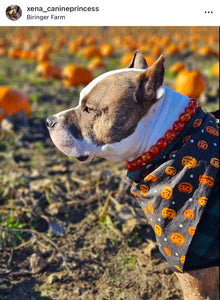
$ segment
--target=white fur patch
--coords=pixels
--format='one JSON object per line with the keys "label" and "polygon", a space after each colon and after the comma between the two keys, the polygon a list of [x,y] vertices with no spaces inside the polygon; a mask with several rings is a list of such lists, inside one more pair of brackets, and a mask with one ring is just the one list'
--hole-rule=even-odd
{"label": "white fur patch", "polygon": [[96,78],[87,85],[86,87],[81,90],[80,95],[80,101],[78,106],[82,105],[81,104],[82,99],[88,94],[89,94],[92,89],[103,79],[115,74],[120,73],[135,71],[136,72],[143,72],[146,70],[142,69],[129,68],[125,68],[123,69],[115,70],[104,73]]}
{"label": "white fur patch", "polygon": [[156,99],[158,99],[162,98],[163,94],[164,96],[165,90],[163,86],[162,86],[160,87],[159,87],[156,93]]}

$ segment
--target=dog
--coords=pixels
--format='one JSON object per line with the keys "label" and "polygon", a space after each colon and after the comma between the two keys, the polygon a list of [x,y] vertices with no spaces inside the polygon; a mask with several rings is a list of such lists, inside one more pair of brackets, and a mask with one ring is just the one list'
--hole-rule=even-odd
{"label": "dog", "polygon": [[214,117],[200,108],[197,101],[168,88],[163,84],[164,76],[164,57],[160,56],[153,65],[149,68],[142,53],[137,50],[127,68],[110,71],[99,76],[82,89],[78,106],[59,113],[49,117],[46,122],[52,140],[60,151],[81,161],[88,162],[97,156],[116,161],[126,161],[127,177],[132,183],[131,193],[136,197],[150,221],[157,239],[160,251],[169,263],[179,279],[182,287],[184,298],[188,300],[218,299],[218,231],[215,227],[218,223],[217,206],[219,167],[218,128]]}

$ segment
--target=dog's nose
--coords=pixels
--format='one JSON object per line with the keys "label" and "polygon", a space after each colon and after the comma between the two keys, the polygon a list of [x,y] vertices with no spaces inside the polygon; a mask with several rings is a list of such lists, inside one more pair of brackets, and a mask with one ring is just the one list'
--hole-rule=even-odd
{"label": "dog's nose", "polygon": [[55,127],[55,126],[57,122],[57,118],[55,116],[51,116],[49,117],[48,117],[46,121],[46,125],[48,128],[52,128]]}

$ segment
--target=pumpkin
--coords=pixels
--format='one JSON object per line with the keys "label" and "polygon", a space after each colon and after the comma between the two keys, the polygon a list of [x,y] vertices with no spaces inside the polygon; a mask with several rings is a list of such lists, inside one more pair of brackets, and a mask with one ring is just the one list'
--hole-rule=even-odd
{"label": "pumpkin", "polygon": [[198,199],[198,204],[204,207],[206,206],[208,199],[209,198],[203,196]]}
{"label": "pumpkin", "polygon": [[162,234],[162,229],[160,225],[156,224],[155,224],[154,228],[154,232],[160,237]]}
{"label": "pumpkin", "polygon": [[204,76],[197,70],[181,70],[177,76],[175,83],[175,91],[179,92],[182,94],[186,95],[191,98],[198,98],[202,93],[205,89],[206,86]]}
{"label": "pumpkin", "polygon": [[215,136],[218,136],[218,132],[215,128],[211,126],[207,126],[206,129],[207,132]]}
{"label": "pumpkin", "polygon": [[200,127],[202,123],[202,119],[195,119],[194,123],[193,124],[194,129],[195,128]]}
{"label": "pumpkin", "polygon": [[161,193],[161,197],[167,200],[169,200],[171,197],[173,193],[173,189],[171,187],[167,186],[166,186],[162,189]]}
{"label": "pumpkin", "polygon": [[185,193],[189,193],[190,194],[192,192],[193,188],[192,184],[188,182],[181,182],[178,186],[178,190],[181,192]]}
{"label": "pumpkin", "polygon": [[176,55],[180,54],[180,52],[179,47],[175,44],[171,44],[167,46],[166,51],[165,50],[166,55]]}
{"label": "pumpkin", "polygon": [[148,210],[153,216],[154,212],[154,208],[150,200],[148,203]]}
{"label": "pumpkin", "polygon": [[149,190],[149,187],[143,184],[140,185],[140,190],[142,195],[146,196]]}
{"label": "pumpkin", "polygon": [[9,52],[9,56],[13,58],[17,59],[21,58],[22,54],[22,49],[18,48],[11,48]]}
{"label": "pumpkin", "polygon": [[217,168],[219,168],[219,159],[214,157],[212,159],[211,157],[210,163],[211,165]]}
{"label": "pumpkin", "polygon": [[175,167],[171,166],[169,166],[165,169],[165,173],[168,175],[172,176],[176,175],[176,171]]}
{"label": "pumpkin", "polygon": [[181,256],[180,260],[181,264],[183,264],[184,265],[186,257],[187,256]]}
{"label": "pumpkin", "polygon": [[61,69],[57,66],[49,62],[41,62],[36,68],[36,74],[45,78],[55,78],[60,79],[61,77]]}
{"label": "pumpkin", "polygon": [[105,57],[111,57],[114,53],[114,47],[112,45],[108,44],[102,44],[100,47],[100,51],[102,56]]}
{"label": "pumpkin", "polygon": [[214,54],[214,53],[213,49],[209,46],[204,46],[202,47],[198,50],[198,54],[201,56],[209,56]]}
{"label": "pumpkin", "polygon": [[173,255],[172,254],[169,248],[165,247],[163,249],[164,253],[168,255],[169,256]]}
{"label": "pumpkin", "polygon": [[69,52],[70,54],[74,54],[77,53],[77,52],[79,48],[78,43],[76,41],[72,41],[71,43],[70,41],[69,48]]}
{"label": "pumpkin", "polygon": [[92,70],[99,69],[103,68],[105,65],[105,64],[102,59],[101,57],[96,57],[92,59],[88,66],[88,68]]}
{"label": "pumpkin", "polygon": [[197,144],[198,148],[199,148],[203,150],[207,150],[208,146],[208,143],[204,140],[199,140]]}
{"label": "pumpkin", "polygon": [[185,218],[192,219],[193,219],[195,215],[194,211],[190,209],[185,209],[187,210],[184,210],[183,214]]}
{"label": "pumpkin", "polygon": [[13,114],[12,115],[24,110],[27,117],[30,115],[30,103],[28,97],[24,94],[8,86],[1,86],[0,89],[0,123],[4,117],[9,114]]}
{"label": "pumpkin", "polygon": [[45,62],[50,60],[50,56],[48,52],[44,51],[38,51],[37,54],[37,61],[40,62]]}
{"label": "pumpkin", "polygon": [[189,169],[193,168],[197,165],[197,161],[194,157],[190,156],[184,156],[182,159],[182,164],[185,168],[189,168]]}
{"label": "pumpkin", "polygon": [[133,57],[133,53],[127,53],[123,55],[120,60],[120,63],[122,67],[125,67],[130,64],[131,61]]}
{"label": "pumpkin", "polygon": [[170,239],[172,243],[173,243],[178,246],[182,246],[184,244],[185,240],[184,236],[181,234],[177,232],[173,232],[171,235]]}
{"label": "pumpkin", "polygon": [[21,58],[25,59],[30,60],[32,59],[32,55],[30,50],[26,49],[28,50],[22,50],[21,57]]}
{"label": "pumpkin", "polygon": [[163,208],[161,214],[164,219],[169,219],[169,220],[173,219],[176,215],[176,211],[175,210],[171,208],[165,208],[167,207]]}
{"label": "pumpkin", "polygon": [[199,182],[202,184],[207,185],[211,187],[214,185],[214,178],[211,177],[207,175],[203,174],[204,175],[200,175],[199,178]]}
{"label": "pumpkin", "polygon": [[177,74],[182,70],[186,68],[185,64],[181,62],[176,62],[175,64],[171,65],[171,68],[170,66],[169,71],[170,73],[175,75],[176,74]]}
{"label": "pumpkin", "polygon": [[0,56],[7,56],[8,52],[7,47],[3,46],[0,46]]}
{"label": "pumpkin", "polygon": [[155,182],[157,181],[157,176],[155,174],[151,173],[147,175],[144,179],[145,180]]}
{"label": "pumpkin", "polygon": [[219,77],[219,62],[218,62],[214,63],[214,64],[211,69],[212,74],[216,77]]}
{"label": "pumpkin", "polygon": [[96,57],[101,57],[101,53],[98,48],[94,45],[90,45],[90,46],[85,47],[80,50],[79,53],[81,56],[87,59],[90,59]]}
{"label": "pumpkin", "polygon": [[82,67],[78,65],[67,65],[63,70],[62,72],[63,82],[65,86],[77,86],[82,84],[85,85],[89,83],[89,82],[93,80],[93,76],[91,70],[88,69],[84,67]]}
{"label": "pumpkin", "polygon": [[192,236],[194,236],[196,232],[196,227],[191,226],[190,228],[189,226],[188,233]]}

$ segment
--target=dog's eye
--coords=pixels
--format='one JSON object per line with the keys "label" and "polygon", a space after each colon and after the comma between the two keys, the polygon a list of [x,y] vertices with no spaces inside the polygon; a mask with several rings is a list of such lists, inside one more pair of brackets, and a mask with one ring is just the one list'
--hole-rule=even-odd
{"label": "dog's eye", "polygon": [[85,112],[90,113],[94,111],[94,109],[90,108],[87,106],[85,106],[83,110]]}

